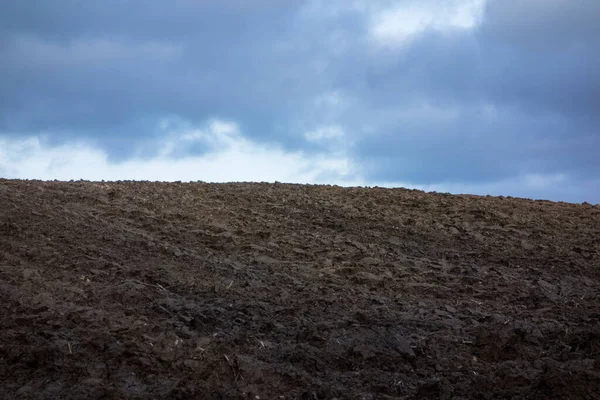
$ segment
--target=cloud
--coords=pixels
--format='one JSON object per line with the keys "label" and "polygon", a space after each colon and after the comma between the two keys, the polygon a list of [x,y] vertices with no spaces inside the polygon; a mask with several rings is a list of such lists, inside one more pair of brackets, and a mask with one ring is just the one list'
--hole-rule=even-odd
{"label": "cloud", "polygon": [[324,144],[334,142],[338,142],[344,138],[344,132],[342,128],[338,126],[324,126],[311,131],[306,132],[304,135],[307,141],[319,144]]}
{"label": "cloud", "polygon": [[[595,17],[600,11],[598,0],[308,0],[300,2],[261,1],[186,1],[171,3],[154,0],[83,2],[72,0],[56,3],[36,0],[29,2],[0,2],[0,139],[5,146],[25,146],[42,160],[62,160],[70,150],[93,158],[106,180],[120,175],[129,162],[160,176],[177,176],[182,162],[200,162],[204,176],[218,177],[205,162],[214,158],[235,165],[234,156],[245,162],[244,150],[285,166],[289,179],[329,178],[358,183],[409,183],[414,186],[466,188],[475,191],[488,187],[535,196],[562,196],[566,199],[598,196],[594,178],[600,175],[600,160],[595,149],[600,148],[600,77],[600,29]],[[71,176],[59,163],[39,165],[30,156],[24,164],[34,176],[53,176],[48,170]],[[555,185],[569,189],[553,192],[526,177],[566,177]],[[265,179],[273,175],[239,173],[240,177],[231,179]],[[205,121],[215,118],[226,125],[214,127]],[[319,161],[324,170],[312,170],[306,166]],[[298,168],[273,156],[278,155],[298,163]],[[24,175],[6,163],[7,172]],[[340,168],[327,167],[328,156]],[[195,169],[187,164],[185,176]]]}
{"label": "cloud", "polygon": [[[119,162],[110,162],[106,153],[91,143],[82,142],[69,142],[58,145],[49,144],[43,137],[13,138],[0,138],[0,176],[7,178],[49,179],[128,180],[194,181],[199,180],[212,182],[235,181],[280,181],[302,183],[310,183],[346,180],[352,172],[352,163],[342,155],[334,156],[327,154],[306,154],[300,151],[288,152],[276,145],[257,143],[242,135],[236,123],[213,119],[200,128],[181,121],[174,122],[166,120],[161,123],[162,136],[154,142],[155,154],[151,157],[135,157]],[[198,143],[206,145],[208,149],[203,155],[174,156],[183,148]]]}
{"label": "cloud", "polygon": [[9,62],[13,62],[14,67],[21,68],[36,68],[43,64],[45,68],[57,69],[70,68],[87,68],[108,65],[112,63],[126,63],[135,62],[146,63],[152,60],[163,61],[170,61],[181,55],[181,47],[173,44],[156,42],[134,44],[119,40],[111,40],[98,38],[94,39],[77,39],[65,45],[44,41],[34,36],[16,36],[7,53]]}
{"label": "cloud", "polygon": [[[501,180],[476,184],[454,183],[422,184],[406,181],[371,180],[364,176],[363,171],[350,154],[342,150],[335,154],[324,152],[319,153],[289,152],[276,145],[257,143],[244,136],[235,122],[212,119],[201,126],[194,126],[186,121],[164,118],[158,128],[163,133],[153,144],[153,157],[135,157],[119,162],[111,162],[106,152],[89,142],[75,141],[54,145],[41,136],[22,138],[0,138],[0,177],[11,178],[53,180],[124,180],[225,182],[238,181],[336,184],[341,186],[400,187],[429,191],[538,198],[579,202],[585,201],[600,202],[600,193],[592,188],[600,187],[600,180],[590,178],[584,185],[589,190],[580,192],[581,182],[575,182],[567,174],[524,174]],[[182,150],[198,142],[208,149],[202,154],[179,155]]]}
{"label": "cloud", "polygon": [[322,108],[326,108],[334,110],[339,110],[348,106],[349,101],[342,92],[333,90],[335,91],[329,91],[318,96],[315,100],[315,107],[322,109]]}
{"label": "cloud", "polygon": [[486,9],[486,20],[483,30],[486,37],[510,43],[514,46],[536,51],[534,52],[564,50],[572,46],[598,46],[600,42],[600,27],[597,21],[597,17],[600,13],[600,3],[595,0],[580,0],[576,2],[565,0],[489,0]]}
{"label": "cloud", "polygon": [[376,44],[383,46],[405,46],[418,35],[429,30],[435,30],[439,31],[473,29],[481,23],[485,4],[485,0],[452,0],[443,2],[427,0],[422,1],[405,1],[388,8],[377,11],[371,18],[371,23],[369,34]]}

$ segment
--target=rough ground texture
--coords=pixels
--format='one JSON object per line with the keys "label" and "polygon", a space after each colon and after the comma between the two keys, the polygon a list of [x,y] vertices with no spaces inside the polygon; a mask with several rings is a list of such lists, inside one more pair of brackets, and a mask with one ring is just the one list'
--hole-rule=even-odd
{"label": "rough ground texture", "polygon": [[49,182],[0,180],[0,397],[9,398],[270,399],[541,399],[552,398],[571,399],[600,398],[600,207],[518,199],[434,194],[416,191],[274,184],[134,183]]}

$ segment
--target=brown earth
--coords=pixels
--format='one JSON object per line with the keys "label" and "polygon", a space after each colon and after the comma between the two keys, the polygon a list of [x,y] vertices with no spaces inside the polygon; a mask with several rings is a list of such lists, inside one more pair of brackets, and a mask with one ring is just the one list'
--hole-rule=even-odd
{"label": "brown earth", "polygon": [[0,180],[0,397],[44,399],[100,398],[179,399],[480,399],[600,398],[600,206],[505,198],[428,194],[420,191],[275,184],[234,184],[117,182],[103,183]]}

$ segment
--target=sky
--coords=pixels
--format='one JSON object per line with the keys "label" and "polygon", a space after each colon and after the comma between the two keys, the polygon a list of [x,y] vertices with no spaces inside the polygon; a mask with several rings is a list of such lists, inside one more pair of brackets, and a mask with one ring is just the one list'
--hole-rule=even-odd
{"label": "sky", "polygon": [[600,204],[600,6],[599,0],[108,0],[89,2],[76,0],[0,1],[0,178],[60,180],[263,181],[416,188],[428,191],[498,195]]}

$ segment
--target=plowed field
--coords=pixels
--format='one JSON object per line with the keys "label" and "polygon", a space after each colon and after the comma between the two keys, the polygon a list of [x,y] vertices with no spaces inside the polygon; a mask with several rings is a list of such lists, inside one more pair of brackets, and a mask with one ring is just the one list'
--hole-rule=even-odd
{"label": "plowed field", "polygon": [[0,180],[0,393],[2,398],[63,399],[87,398],[180,399],[489,399],[600,398],[600,206],[496,197],[458,196],[397,189],[294,185],[121,182],[52,182]]}

